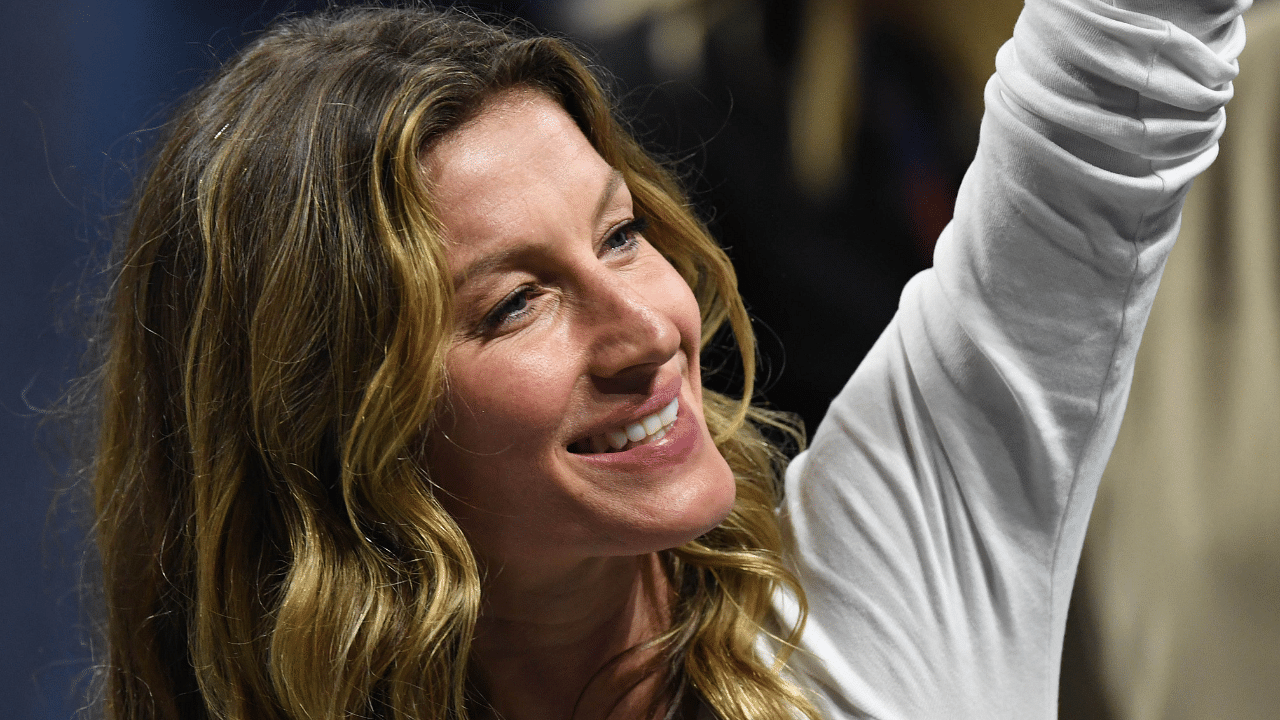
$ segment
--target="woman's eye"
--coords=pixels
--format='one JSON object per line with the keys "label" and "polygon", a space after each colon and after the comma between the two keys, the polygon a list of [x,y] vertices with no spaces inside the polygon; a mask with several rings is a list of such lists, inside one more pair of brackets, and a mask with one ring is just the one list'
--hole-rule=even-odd
{"label": "woman's eye", "polygon": [[530,299],[534,296],[535,288],[526,286],[518,289],[499,302],[485,317],[482,324],[485,331],[492,331],[500,329],[505,325],[517,319],[528,310]]}
{"label": "woman's eye", "polygon": [[606,238],[603,244],[603,251],[616,251],[629,249],[637,245],[642,234],[649,225],[647,218],[639,217],[628,222],[618,228]]}
{"label": "woman's eye", "polygon": [[[520,319],[530,311],[530,303],[539,293],[537,286],[526,285],[518,288],[500,301],[485,315],[480,324],[479,330],[481,334],[494,334]],[[620,225],[606,237],[602,244],[601,253],[625,252],[638,246],[644,231],[649,225],[647,218],[639,217]]]}

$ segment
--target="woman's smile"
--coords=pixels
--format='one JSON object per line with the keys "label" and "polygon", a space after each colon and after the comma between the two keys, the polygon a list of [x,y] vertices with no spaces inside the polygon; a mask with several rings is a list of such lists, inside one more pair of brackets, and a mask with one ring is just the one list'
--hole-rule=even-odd
{"label": "woman's smile", "polygon": [[422,162],[445,238],[450,271],[455,279],[455,340],[448,353],[445,410],[429,442],[428,469],[443,501],[485,561],[507,564],[534,559],[635,555],[680,545],[715,527],[732,509],[735,478],[712,441],[703,416],[699,358],[701,317],[691,289],[669,262],[645,239],[646,220],[634,205],[623,174],[605,162],[560,105],[531,89],[496,95],[477,116],[426,151]]}
{"label": "woman's smile", "polygon": [[673,398],[661,411],[644,416],[636,422],[626,424],[623,428],[592,434],[570,445],[569,450],[577,454],[617,453],[663,438],[677,417],[679,408],[679,398]]}
{"label": "woman's smile", "polygon": [[[617,429],[593,434],[569,446],[568,450],[584,462],[609,471],[619,473],[674,468],[697,451],[703,435],[688,412],[681,414],[679,397],[675,396],[658,411],[646,415]],[[664,395],[658,394],[646,406],[661,402]]]}
{"label": "woman's smile", "polygon": [[569,451],[578,454],[590,454],[613,453],[629,450],[662,438],[675,421],[679,410],[679,383],[677,382],[650,397],[647,401],[629,411],[625,409],[601,420],[583,437],[570,444]]}

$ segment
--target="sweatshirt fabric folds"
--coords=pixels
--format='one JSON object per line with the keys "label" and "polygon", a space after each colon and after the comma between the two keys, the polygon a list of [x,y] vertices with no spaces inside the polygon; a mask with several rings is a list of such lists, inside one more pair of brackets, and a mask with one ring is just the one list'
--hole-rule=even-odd
{"label": "sweatshirt fabric folds", "polygon": [[[782,521],[795,549],[795,567],[809,599],[809,620],[791,668],[829,718],[1056,718],[1059,664],[1068,603],[1092,502],[1123,414],[1140,337],[1167,257],[1178,231],[1180,209],[1191,180],[1215,158],[1245,32],[1239,16],[1249,1],[1029,0],[987,86],[978,154],[961,187],[954,218],[938,240],[934,267],[916,276],[903,291],[897,315],[827,412],[809,447],[787,469]],[[774,605],[782,623],[795,617],[794,600],[780,595]]]}

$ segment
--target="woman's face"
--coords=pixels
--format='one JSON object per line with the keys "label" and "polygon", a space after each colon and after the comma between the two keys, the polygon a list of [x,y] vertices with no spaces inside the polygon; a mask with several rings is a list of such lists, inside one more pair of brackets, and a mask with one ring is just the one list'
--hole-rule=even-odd
{"label": "woman's face", "polygon": [[604,161],[559,104],[532,90],[515,90],[493,98],[477,118],[446,137],[424,156],[423,164],[444,230],[456,292],[456,334],[446,362],[449,380],[445,413],[430,440],[428,463],[442,501],[464,529],[482,561],[509,564],[637,554],[677,546],[715,527],[729,512],[735,495],[732,473],[712,442],[703,418],[699,362],[700,317],[694,296],[674,268],[646,241],[622,175]]}

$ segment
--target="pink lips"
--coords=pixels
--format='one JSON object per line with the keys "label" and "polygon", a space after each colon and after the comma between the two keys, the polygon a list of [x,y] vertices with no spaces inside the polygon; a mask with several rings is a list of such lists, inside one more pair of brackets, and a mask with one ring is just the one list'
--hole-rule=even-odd
{"label": "pink lips", "polygon": [[[665,383],[640,405],[624,407],[594,422],[592,428],[582,432],[581,437],[586,438],[603,434],[609,431],[623,428],[627,425],[637,422],[642,418],[657,413],[674,399],[680,395],[683,382],[682,376],[676,376]],[[681,406],[685,405],[682,399]]]}
{"label": "pink lips", "polygon": [[[694,417],[690,415],[687,399],[682,396],[677,417],[664,437],[619,452],[592,454],[576,454],[572,456],[578,460],[600,468],[620,472],[651,469],[681,463],[694,453],[700,444],[702,434]],[[637,412],[651,414],[668,403],[677,393],[662,392],[656,394]]]}

